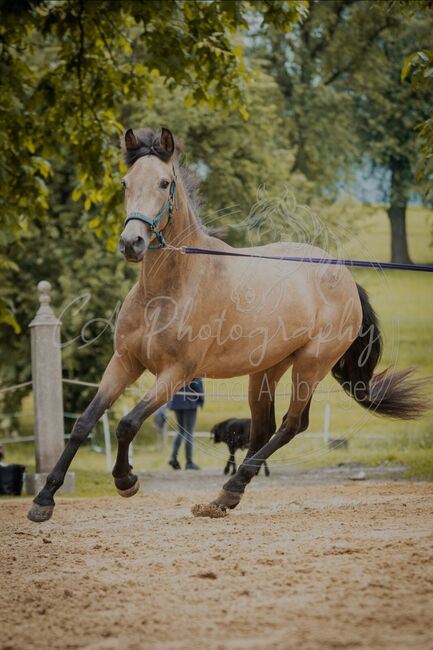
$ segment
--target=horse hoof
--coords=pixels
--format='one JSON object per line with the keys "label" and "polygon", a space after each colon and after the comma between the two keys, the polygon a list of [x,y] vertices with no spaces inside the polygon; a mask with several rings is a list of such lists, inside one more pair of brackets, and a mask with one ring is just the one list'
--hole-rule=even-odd
{"label": "horse hoof", "polygon": [[39,523],[46,521],[50,519],[53,513],[54,505],[40,505],[34,502],[29,512],[28,513],[27,518],[31,521]]}
{"label": "horse hoof", "polygon": [[134,496],[139,490],[140,486],[139,480],[137,478],[136,481],[132,487],[123,490],[118,488],[117,489],[119,495],[126,498]]}
{"label": "horse hoof", "polygon": [[223,488],[217,498],[210,505],[215,506],[224,510],[228,508],[229,509],[234,509],[239,503],[242,497],[242,493],[238,492],[232,492],[227,490]]}

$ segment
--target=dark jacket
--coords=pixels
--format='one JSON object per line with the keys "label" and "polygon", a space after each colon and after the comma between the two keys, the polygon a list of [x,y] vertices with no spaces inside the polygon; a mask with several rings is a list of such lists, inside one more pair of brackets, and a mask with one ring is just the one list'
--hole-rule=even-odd
{"label": "dark jacket", "polygon": [[[190,384],[185,386],[177,393],[172,398],[167,405],[171,410],[185,410],[196,409],[200,406],[204,406],[204,386],[201,378],[195,378]],[[194,396],[184,393],[201,393],[201,395]]]}

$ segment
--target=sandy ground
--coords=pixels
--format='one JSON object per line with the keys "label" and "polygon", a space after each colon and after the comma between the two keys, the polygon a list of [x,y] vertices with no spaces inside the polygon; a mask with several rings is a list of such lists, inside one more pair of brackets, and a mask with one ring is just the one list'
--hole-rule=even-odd
{"label": "sandy ground", "polygon": [[0,625],[0,649],[8,650],[84,648],[88,650],[133,649],[302,649],[353,648],[432,649],[433,645],[433,484],[423,483],[362,481],[292,487],[275,473],[270,483],[259,476],[237,510],[224,519],[193,519],[189,512],[192,504],[214,494],[214,485],[221,485],[221,476],[193,476],[181,472],[154,480],[148,474],[142,482],[145,491],[133,498],[58,499],[53,520],[39,526],[26,520],[29,500],[0,501],[1,554]]}

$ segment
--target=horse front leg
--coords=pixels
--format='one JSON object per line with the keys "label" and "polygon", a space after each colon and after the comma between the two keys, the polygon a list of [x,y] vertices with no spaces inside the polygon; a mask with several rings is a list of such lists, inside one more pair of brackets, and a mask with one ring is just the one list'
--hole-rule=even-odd
{"label": "horse front leg", "polygon": [[131,497],[139,491],[139,479],[132,471],[132,467],[129,463],[129,447],[144,421],[159,408],[169,401],[174,393],[184,384],[189,382],[192,378],[180,377],[180,370],[172,369],[158,376],[154,385],[136,406],[120,420],[116,433],[118,443],[117,456],[112,472],[118,493],[124,497]]}
{"label": "horse front leg", "polygon": [[103,414],[113,403],[127,386],[138,378],[145,369],[135,361],[125,356],[114,354],[105,371],[96,395],[82,414],[75,423],[69,439],[57,463],[47,477],[45,485],[35,498],[27,518],[35,522],[42,522],[51,518],[55,506],[54,495],[63,483],[67,471],[80,446]]}

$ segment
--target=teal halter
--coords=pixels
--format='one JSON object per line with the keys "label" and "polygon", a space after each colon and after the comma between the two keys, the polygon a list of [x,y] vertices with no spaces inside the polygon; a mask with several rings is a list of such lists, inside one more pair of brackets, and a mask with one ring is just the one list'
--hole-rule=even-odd
{"label": "teal halter", "polygon": [[175,172],[173,167],[173,179],[170,185],[168,200],[162,210],[153,218],[147,216],[140,212],[132,212],[127,214],[124,226],[126,226],[131,220],[139,220],[149,225],[151,231],[156,237],[158,241],[158,244],[150,244],[148,249],[158,249],[163,247],[167,244],[163,234],[160,229],[159,231],[158,225],[166,214],[169,213],[169,220],[167,224],[171,221],[173,215],[172,211],[174,203],[176,188],[176,184],[177,180]]}

